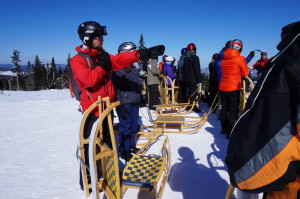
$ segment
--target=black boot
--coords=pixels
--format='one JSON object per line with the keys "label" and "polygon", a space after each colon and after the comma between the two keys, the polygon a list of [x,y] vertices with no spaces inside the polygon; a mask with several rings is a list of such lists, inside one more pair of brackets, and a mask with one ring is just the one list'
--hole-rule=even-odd
{"label": "black boot", "polygon": [[131,161],[130,160],[133,156],[130,151],[126,151],[128,152],[121,152],[121,158],[125,160],[127,162]]}
{"label": "black boot", "polygon": [[130,151],[126,152],[125,151],[124,158],[127,163],[128,162],[130,161],[133,156]]}
{"label": "black boot", "polygon": [[136,154],[140,149],[135,146],[131,149],[131,153],[132,153]]}

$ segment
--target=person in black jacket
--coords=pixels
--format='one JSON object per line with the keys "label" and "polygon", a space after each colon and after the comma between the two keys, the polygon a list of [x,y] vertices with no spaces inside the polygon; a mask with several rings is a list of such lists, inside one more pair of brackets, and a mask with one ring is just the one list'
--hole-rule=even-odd
{"label": "person in black jacket", "polygon": [[[183,67],[185,72],[185,82],[186,88],[185,95],[185,99],[188,100],[193,93],[197,90],[197,84],[198,86],[200,82],[201,84],[201,73],[200,60],[198,56],[196,54],[196,48],[195,44],[191,43],[187,46],[188,51],[186,54],[186,56]],[[194,99],[194,97],[193,96],[190,100],[191,103]]]}
{"label": "person in black jacket", "polygon": [[186,48],[182,48],[181,50],[181,54],[180,58],[177,63],[178,69],[178,74],[179,86],[178,95],[177,99],[179,103],[181,103],[186,102],[185,95],[185,72],[183,66],[184,68],[184,63],[186,56],[187,51],[188,53],[188,49]]}
{"label": "person in black jacket", "polygon": [[244,112],[237,121],[231,133],[225,160],[227,166],[231,184],[244,191],[254,193],[263,192],[268,193],[265,199],[291,198],[295,199],[300,197],[300,95],[300,21],[282,27],[282,39],[277,46],[279,53],[271,58],[265,65],[262,74],[255,87],[248,98]]}
{"label": "person in black jacket", "polygon": [[[209,86],[208,101],[207,99],[208,106],[214,108],[214,106],[218,103],[218,99],[216,99],[216,96],[218,92],[218,74],[217,70],[216,61],[218,57],[218,53],[215,53],[212,57],[212,59],[210,63],[209,64],[209,73],[210,71],[209,78]],[[214,111],[215,113],[215,110]]]}

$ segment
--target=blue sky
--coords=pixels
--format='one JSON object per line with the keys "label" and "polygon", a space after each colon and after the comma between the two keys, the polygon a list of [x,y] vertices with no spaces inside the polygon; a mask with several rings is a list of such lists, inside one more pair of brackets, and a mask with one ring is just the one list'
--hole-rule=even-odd
{"label": "blue sky", "polygon": [[[200,58],[201,68],[207,68],[213,54],[220,51],[227,41],[233,39],[240,39],[244,42],[243,56],[247,56],[251,50],[259,49],[268,51],[270,58],[277,53],[276,47],[280,40],[281,28],[290,23],[300,20],[300,0],[275,1],[267,0],[253,0],[249,1],[237,0],[216,0],[212,1],[190,0],[183,1],[173,0],[129,0],[125,1],[117,0],[106,1],[97,0],[84,1],[74,0],[50,0],[46,1],[34,0],[17,0],[13,1],[5,0],[1,2],[0,23],[1,27],[0,32],[1,45],[0,50],[0,64],[10,64],[13,50],[19,50],[22,64],[26,65],[28,61],[32,62],[37,54],[44,65],[50,63],[53,56],[57,64],[65,64],[68,54],[75,55],[75,47],[81,44],[77,32],[78,25],[83,22],[91,20],[107,26],[108,35],[104,37],[104,48],[111,54],[116,54],[118,46],[125,41],[131,41],[138,44],[141,34],[143,34],[146,47],[162,44],[166,46],[165,54],[173,56],[178,60],[180,54],[180,50],[192,42],[197,46],[197,53]],[[260,58],[259,52],[249,65]]]}

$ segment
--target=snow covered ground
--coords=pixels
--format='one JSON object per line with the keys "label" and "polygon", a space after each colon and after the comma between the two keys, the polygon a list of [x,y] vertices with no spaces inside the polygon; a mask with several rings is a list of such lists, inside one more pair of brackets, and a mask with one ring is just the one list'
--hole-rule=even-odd
{"label": "snow covered ground", "polygon": [[[78,102],[71,98],[68,90],[49,90],[32,92],[16,91],[0,91],[0,153],[1,157],[0,164],[0,199],[33,199],[37,198],[44,199],[85,199],[85,193],[80,189],[78,181],[79,177],[79,164],[76,158],[76,148],[79,141],[78,133],[82,114],[77,111]],[[220,122],[216,119],[216,115],[211,113],[204,127],[197,133],[188,135],[168,134],[170,141],[172,155],[171,164],[171,171],[163,193],[163,199],[220,199],[224,198],[229,184],[229,179],[224,162],[228,141],[225,136],[220,134]],[[127,191],[124,197],[128,199],[143,198],[138,192]],[[148,123],[147,111],[142,107],[140,114],[143,123]],[[208,109],[204,104],[203,108],[207,113]],[[193,112],[190,116],[197,116]]]}

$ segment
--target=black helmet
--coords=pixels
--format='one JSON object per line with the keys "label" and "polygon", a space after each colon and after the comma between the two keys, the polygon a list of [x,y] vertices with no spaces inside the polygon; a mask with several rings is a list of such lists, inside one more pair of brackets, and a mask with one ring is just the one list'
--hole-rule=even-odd
{"label": "black helmet", "polygon": [[181,51],[181,55],[183,55],[187,53],[188,51],[188,49],[186,48],[182,48]]}
{"label": "black helmet", "polygon": [[264,55],[267,56],[267,51],[262,51],[261,54],[262,57]]}
{"label": "black helmet", "polygon": [[129,52],[133,50],[136,50],[137,46],[132,42],[126,42],[122,43],[119,47],[118,50],[119,54],[121,52]]}
{"label": "black helmet", "polygon": [[91,44],[93,38],[97,37],[101,37],[102,36],[107,35],[106,28],[106,26],[102,26],[98,23],[93,21],[88,21],[79,25],[78,29],[78,33],[80,38],[80,40],[82,40],[84,44],[90,47],[91,47],[92,42]]}

